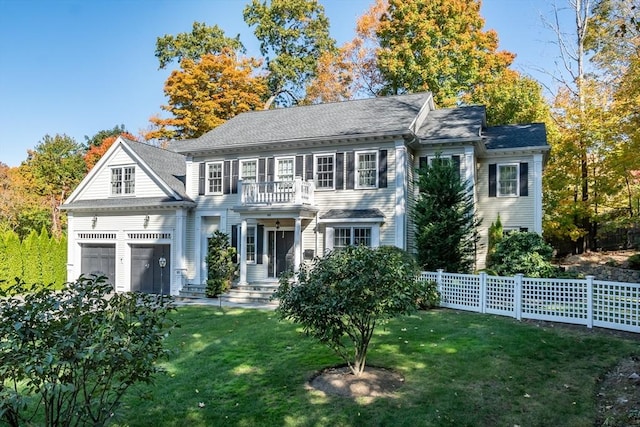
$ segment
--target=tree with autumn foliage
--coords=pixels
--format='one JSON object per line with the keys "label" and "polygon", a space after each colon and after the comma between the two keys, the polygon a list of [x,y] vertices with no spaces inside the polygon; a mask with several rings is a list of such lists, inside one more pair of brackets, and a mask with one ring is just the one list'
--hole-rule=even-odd
{"label": "tree with autumn foliage", "polygon": [[57,237],[62,234],[63,223],[59,207],[85,176],[86,168],[82,154],[83,150],[82,146],[69,136],[58,134],[52,137],[47,135],[36,145],[35,149],[29,151],[28,158],[21,166],[22,173],[31,177],[37,193],[46,199],[50,210],[51,220],[51,234]]}
{"label": "tree with autumn foliage", "polygon": [[544,122],[551,126],[550,107],[543,94],[541,85],[535,80],[510,69],[506,69],[492,80],[475,85],[472,90],[462,97],[464,103],[471,104],[486,105],[487,126],[511,124]]}
{"label": "tree with autumn foliage", "polygon": [[165,84],[164,91],[169,100],[167,105],[160,107],[173,116],[166,119],[156,116],[149,119],[157,127],[145,134],[145,139],[177,139],[196,138],[221,124],[240,113],[259,108],[263,105],[267,90],[265,78],[255,73],[261,62],[251,58],[238,58],[235,52],[225,47],[220,54],[206,54],[197,61],[190,59],[183,59],[178,70],[173,71]]}
{"label": "tree with autumn foliage", "polygon": [[244,8],[244,20],[250,27],[255,27],[254,34],[260,42],[260,50],[266,61],[269,96],[264,108],[269,108],[273,102],[281,106],[288,106],[300,103],[305,97],[305,87],[316,77],[318,62],[322,56],[335,50],[335,42],[329,33],[329,22],[320,3],[316,0],[254,0]]}
{"label": "tree with autumn foliage", "polygon": [[506,51],[498,51],[498,36],[494,30],[483,31],[484,19],[480,16],[480,0],[389,0],[386,13],[382,16],[377,33],[381,48],[378,54],[378,67],[385,80],[384,94],[395,94],[430,90],[438,107],[450,107],[456,105],[462,94],[469,92],[477,85],[493,80],[511,65],[515,55]]}
{"label": "tree with autumn foliage", "polygon": [[104,155],[117,139],[120,136],[129,140],[137,141],[137,138],[133,135],[125,131],[116,135],[107,136],[98,144],[94,145],[90,145],[86,151],[83,157],[87,170],[90,171],[95,165]]}

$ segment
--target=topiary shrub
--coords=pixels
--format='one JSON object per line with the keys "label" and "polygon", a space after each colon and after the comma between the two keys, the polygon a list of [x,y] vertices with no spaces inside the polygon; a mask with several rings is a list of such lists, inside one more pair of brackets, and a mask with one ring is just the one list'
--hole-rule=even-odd
{"label": "topiary shrub", "polygon": [[229,290],[231,286],[231,283],[237,269],[237,265],[233,260],[236,253],[236,249],[230,246],[229,237],[227,234],[216,230],[208,240],[208,250],[206,258],[206,263],[208,268],[206,292],[207,297],[214,297]]}
{"label": "topiary shrub", "polygon": [[492,263],[491,267],[498,275],[507,276],[511,276],[519,273],[529,277],[554,277],[557,273],[557,268],[550,263],[553,252],[553,248],[548,244],[544,240],[539,234],[532,232],[511,232],[496,244],[495,251],[492,256]]}

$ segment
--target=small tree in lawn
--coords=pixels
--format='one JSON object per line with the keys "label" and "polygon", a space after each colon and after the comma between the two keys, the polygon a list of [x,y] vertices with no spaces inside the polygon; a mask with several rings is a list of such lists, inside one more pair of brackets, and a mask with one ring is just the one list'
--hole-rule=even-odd
{"label": "small tree in lawn", "polygon": [[305,332],[327,345],[345,361],[355,376],[364,371],[368,347],[376,325],[380,322],[399,315],[408,314],[416,310],[416,304],[421,292],[421,286],[417,278],[419,271],[413,257],[396,247],[381,247],[373,249],[362,246],[351,246],[334,252],[322,258],[316,258],[311,266],[302,266],[291,281],[291,275],[281,277],[279,290],[273,295],[280,300],[277,312],[280,318],[291,320],[302,325]]}
{"label": "small tree in lawn", "polygon": [[413,212],[416,230],[417,257],[421,268],[432,271],[442,268],[451,272],[468,272],[473,269],[478,238],[477,228],[481,221],[475,217],[472,194],[468,191],[469,183],[461,180],[458,168],[451,162],[437,155],[431,164],[420,169],[418,182],[419,194]]}
{"label": "small tree in lawn", "polygon": [[229,243],[229,236],[221,231],[215,231],[212,236],[208,239],[208,250],[206,260],[208,271],[206,293],[207,297],[214,297],[229,290],[234,275],[236,271],[237,267],[233,259],[236,253],[235,248],[231,247]]}

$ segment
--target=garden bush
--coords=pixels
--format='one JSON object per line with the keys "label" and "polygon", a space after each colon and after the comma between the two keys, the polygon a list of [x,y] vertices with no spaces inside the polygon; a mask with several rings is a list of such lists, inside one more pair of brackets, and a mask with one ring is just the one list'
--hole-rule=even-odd
{"label": "garden bush", "polygon": [[105,283],[105,277],[81,277],[60,291],[54,290],[52,286],[28,285],[21,280],[0,292],[0,420],[11,426],[26,425],[64,426],[73,425],[104,425],[115,413],[125,392],[134,384],[139,382],[150,383],[160,370],[156,362],[166,352],[162,345],[170,324],[167,315],[171,309],[172,297],[135,293],[113,293],[113,286]]}
{"label": "garden bush", "polygon": [[491,259],[492,261],[488,268],[503,276],[511,276],[519,273],[529,277],[552,277],[556,276],[558,272],[556,267],[551,264],[551,258],[553,254],[553,248],[548,244],[544,240],[539,234],[532,232],[512,232],[507,235],[495,245],[495,251],[492,255]]}
{"label": "garden bush", "polygon": [[231,285],[231,282],[237,269],[237,265],[232,261],[236,252],[235,248],[231,247],[229,241],[229,236],[221,231],[215,231],[212,236],[208,239],[208,251],[206,259],[208,270],[206,293],[207,297],[214,297],[229,290]]}
{"label": "garden bush", "polygon": [[627,260],[628,265],[630,269],[636,270],[640,270],[640,254],[635,254],[630,256]]}

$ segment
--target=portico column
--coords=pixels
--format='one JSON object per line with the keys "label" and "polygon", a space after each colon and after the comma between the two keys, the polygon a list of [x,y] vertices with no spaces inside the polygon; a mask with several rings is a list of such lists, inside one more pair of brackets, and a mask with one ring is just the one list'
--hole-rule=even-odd
{"label": "portico column", "polygon": [[298,272],[300,267],[301,261],[301,218],[297,217],[299,218],[295,218],[294,239],[294,272]]}
{"label": "portico column", "polygon": [[247,223],[246,219],[242,219],[241,223],[240,244],[240,272],[239,285],[246,285],[247,283],[247,235]]}

